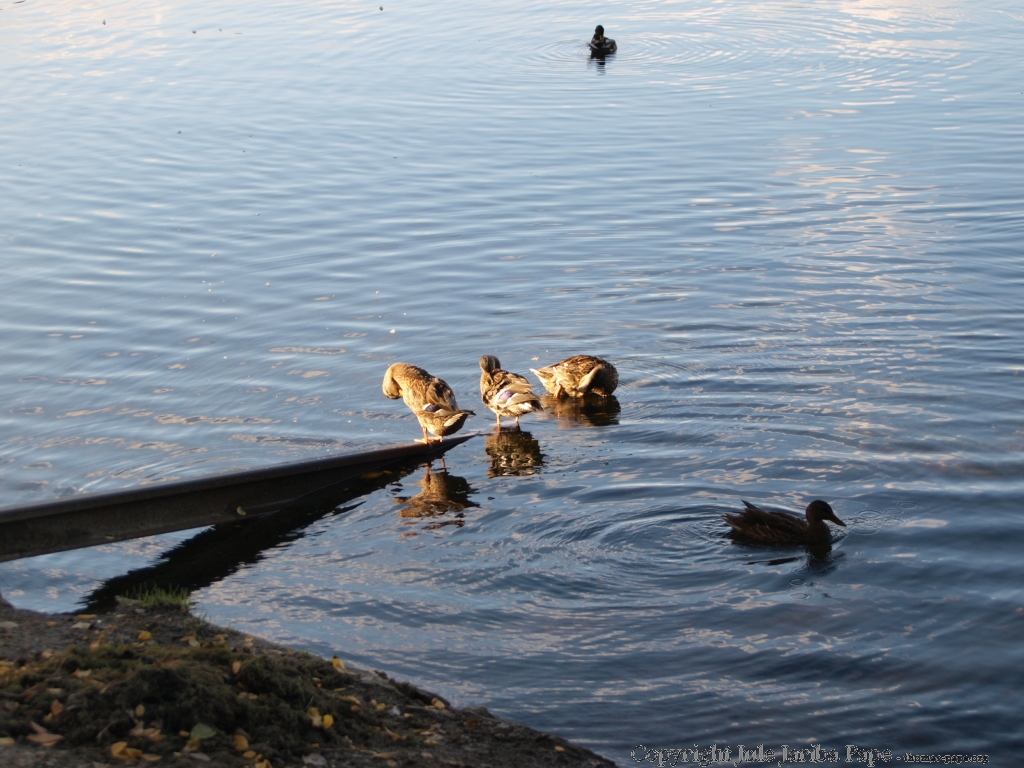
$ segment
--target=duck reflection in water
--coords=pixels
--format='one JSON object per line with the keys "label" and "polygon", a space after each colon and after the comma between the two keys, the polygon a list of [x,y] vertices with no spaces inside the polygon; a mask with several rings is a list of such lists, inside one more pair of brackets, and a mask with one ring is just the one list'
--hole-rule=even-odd
{"label": "duck reflection in water", "polygon": [[805,545],[805,554],[761,560],[749,560],[746,564],[753,565],[777,566],[800,563],[797,567],[790,572],[788,591],[790,599],[808,599],[815,595],[827,598],[832,596],[826,591],[828,585],[827,581],[820,581],[838,569],[845,556],[841,550],[833,552],[830,543]]}
{"label": "duck reflection in water", "polygon": [[801,571],[812,576],[823,576],[829,574],[837,568],[840,561],[846,556],[842,553],[833,553],[831,542],[822,544],[811,544],[805,545],[805,555],[781,557],[764,560],[750,560],[747,564],[777,566],[804,561]]}
{"label": "duck reflection in water", "polygon": [[500,431],[488,436],[485,450],[491,461],[491,466],[487,473],[489,477],[530,475],[538,473],[543,465],[544,459],[539,443],[528,431]]}
{"label": "duck reflection in water", "polygon": [[558,398],[552,395],[542,397],[543,413],[542,418],[556,418],[560,421],[573,425],[588,427],[604,427],[618,424],[618,416],[622,408],[617,398],[612,395],[606,397],[588,396],[581,398]]}
{"label": "duck reflection in water", "polygon": [[412,497],[396,497],[395,501],[403,505],[399,512],[400,517],[415,519],[441,517],[450,513],[455,513],[454,518],[425,525],[425,530],[433,530],[449,525],[460,527],[464,524],[464,510],[480,506],[468,498],[474,491],[465,478],[451,474],[445,469],[433,471],[432,466],[427,464],[424,476],[418,484],[423,489]]}

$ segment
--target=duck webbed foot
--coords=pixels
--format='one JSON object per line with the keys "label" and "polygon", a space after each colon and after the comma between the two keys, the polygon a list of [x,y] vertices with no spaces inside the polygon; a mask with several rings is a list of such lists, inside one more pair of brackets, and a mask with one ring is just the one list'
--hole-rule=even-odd
{"label": "duck webbed foot", "polygon": [[427,430],[424,426],[423,431],[423,438],[416,439],[415,442],[426,444],[428,445],[432,443],[438,443],[442,442],[443,438],[439,437],[431,438]]}

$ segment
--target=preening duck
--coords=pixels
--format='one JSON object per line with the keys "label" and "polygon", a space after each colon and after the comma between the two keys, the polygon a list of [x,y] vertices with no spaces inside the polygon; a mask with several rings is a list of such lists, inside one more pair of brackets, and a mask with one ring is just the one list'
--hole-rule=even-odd
{"label": "preening duck", "polygon": [[515,418],[518,429],[520,416],[527,413],[542,410],[540,398],[533,392],[531,384],[525,377],[502,369],[499,359],[492,355],[483,355],[479,362],[482,371],[480,385],[482,402],[496,414],[499,432],[502,417]]}
{"label": "preening duck", "polygon": [[[444,437],[460,430],[469,416],[476,415],[473,411],[460,409],[453,392],[447,383],[441,379],[433,376],[423,369],[407,363],[395,363],[386,370],[382,385],[383,394],[392,399],[402,399],[416,416],[423,430],[423,437],[416,442],[440,442]],[[428,430],[438,437],[436,441],[427,436]]]}
{"label": "preening duck", "polygon": [[742,513],[721,515],[730,527],[733,536],[747,543],[775,546],[812,544],[827,544],[831,538],[831,532],[825,521],[827,520],[845,528],[846,524],[837,517],[829,504],[822,500],[813,500],[805,510],[806,521],[791,513],[765,510],[744,501],[745,509]]}
{"label": "preening duck", "polygon": [[593,36],[589,44],[591,53],[596,56],[603,56],[616,53],[617,49],[617,45],[614,39],[606,38],[604,34],[604,29],[602,25],[597,25]]}
{"label": "preening duck", "polygon": [[530,369],[538,378],[549,393],[556,397],[568,396],[573,397],[583,397],[590,394],[606,397],[612,394],[618,385],[618,373],[614,365],[602,358],[588,355],[576,355],[560,362],[540,369]]}

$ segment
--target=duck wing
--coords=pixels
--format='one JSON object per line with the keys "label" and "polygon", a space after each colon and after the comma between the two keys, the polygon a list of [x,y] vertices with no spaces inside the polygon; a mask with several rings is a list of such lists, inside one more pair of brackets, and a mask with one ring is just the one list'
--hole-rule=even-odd
{"label": "duck wing", "polygon": [[592,391],[596,394],[609,395],[616,389],[618,382],[618,372],[610,363],[599,358],[593,358],[594,364],[579,380],[575,387],[582,395]]}
{"label": "duck wing", "polygon": [[742,513],[721,515],[734,534],[745,539],[771,544],[789,544],[800,543],[806,539],[807,522],[789,513],[765,510],[744,501],[745,508]]}
{"label": "duck wing", "polygon": [[482,393],[482,401],[491,408],[506,408],[510,406],[531,403],[536,409],[540,409],[540,400],[534,392],[529,381],[520,375],[503,370],[497,370],[492,373],[486,389]]}
{"label": "duck wing", "polygon": [[473,411],[460,409],[457,403],[453,392],[447,383],[436,377],[431,377],[422,390],[422,397],[415,405],[407,401],[417,417],[422,427],[440,437],[459,431],[469,416],[476,415]]}
{"label": "duck wing", "polygon": [[436,377],[431,377],[424,387],[422,409],[431,413],[449,412],[454,413],[460,411],[453,392],[449,385],[441,379]]}

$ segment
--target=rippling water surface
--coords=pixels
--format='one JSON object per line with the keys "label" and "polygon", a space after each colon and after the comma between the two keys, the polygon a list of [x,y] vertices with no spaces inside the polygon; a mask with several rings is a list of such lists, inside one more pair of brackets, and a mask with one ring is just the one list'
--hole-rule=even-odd
{"label": "rippling water surface", "polygon": [[[449,452],[446,472],[399,474],[354,511],[322,518],[198,591],[199,608],[214,621],[411,678],[463,705],[485,703],[500,714],[580,741],[624,765],[635,748],[754,744],[988,754],[1008,766],[1024,747],[1022,537],[1024,141],[1019,2],[487,2],[464,5],[407,1],[271,3],[7,2],[0,7],[0,256],[3,262],[0,491],[5,506],[405,441],[419,434],[410,412],[380,394],[383,369],[403,359],[448,379],[483,432],[494,422],[477,397],[478,356],[492,353],[517,372],[584,351],[614,360],[623,380],[613,402],[581,409],[552,403],[519,434],[483,435]],[[111,578],[188,557],[194,531],[0,565],[0,592],[22,607],[72,611]],[[755,550],[731,543],[718,516],[748,501],[798,509],[820,496],[850,525],[825,559],[797,550]],[[600,21],[621,51],[604,62],[588,60],[585,40]]]}

